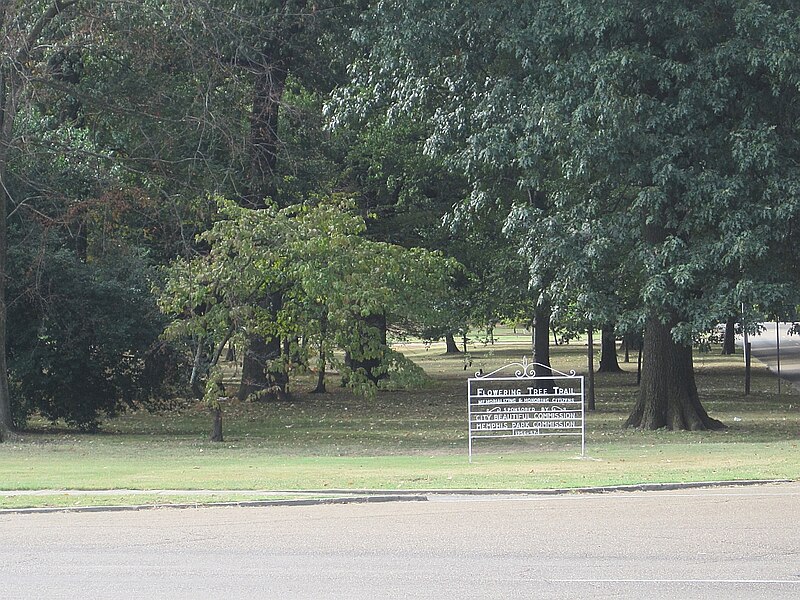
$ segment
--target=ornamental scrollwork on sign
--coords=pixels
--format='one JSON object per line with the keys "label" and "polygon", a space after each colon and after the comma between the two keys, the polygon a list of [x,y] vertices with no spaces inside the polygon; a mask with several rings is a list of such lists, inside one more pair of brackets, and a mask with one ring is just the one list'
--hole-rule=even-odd
{"label": "ornamental scrollwork on sign", "polygon": [[475,373],[475,378],[489,378],[499,373],[507,370],[514,369],[514,377],[521,379],[537,378],[536,368],[540,367],[551,374],[555,376],[572,377],[576,377],[576,371],[571,369],[569,373],[565,373],[543,364],[534,362],[529,362],[527,357],[523,357],[522,361],[507,364],[485,375],[482,370]]}

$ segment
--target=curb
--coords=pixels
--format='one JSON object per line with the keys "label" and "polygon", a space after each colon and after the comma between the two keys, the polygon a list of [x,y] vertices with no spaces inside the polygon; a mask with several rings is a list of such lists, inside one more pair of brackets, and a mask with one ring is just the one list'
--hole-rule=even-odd
{"label": "curb", "polygon": [[697,482],[651,483],[573,488],[535,489],[467,489],[397,490],[389,494],[382,490],[327,490],[275,491],[275,493],[298,493],[331,497],[276,500],[265,500],[222,502],[169,503],[137,505],[88,506],[0,509],[0,516],[8,514],[38,514],[142,511],[160,509],[186,509],[232,507],[311,506],[400,502],[423,502],[437,496],[487,497],[491,496],[516,497],[604,494],[602,493],[669,491],[710,488],[755,486],[794,483],[789,479],[771,479],[767,480],[740,480]]}
{"label": "curb", "polygon": [[37,514],[70,513],[123,512],[143,511],[161,509],[189,509],[231,507],[301,506],[333,505],[399,502],[428,501],[425,495],[400,494],[345,497],[316,498],[276,500],[198,503],[174,503],[135,505],[56,507],[6,509],[0,509],[0,516],[8,514]]}
{"label": "curb", "polygon": [[472,495],[541,495],[599,494],[603,493],[624,492],[673,491],[678,490],[729,487],[741,487],[762,485],[794,483],[789,479],[771,479],[769,480],[740,480],[693,482],[651,483],[570,488],[563,488],[532,490],[455,490],[451,491],[443,490],[427,492],[431,494]]}

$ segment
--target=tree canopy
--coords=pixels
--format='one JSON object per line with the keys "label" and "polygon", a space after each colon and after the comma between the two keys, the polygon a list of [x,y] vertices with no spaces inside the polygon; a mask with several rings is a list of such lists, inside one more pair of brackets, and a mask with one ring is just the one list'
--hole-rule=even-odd
{"label": "tree canopy", "polygon": [[[385,341],[386,329],[436,337],[488,326],[503,318],[536,322],[536,361],[546,363],[550,319],[570,320],[573,330],[595,325],[645,338],[641,396],[628,421],[633,427],[718,428],[700,402],[692,372],[692,343],[720,322],[731,322],[741,309],[783,315],[798,306],[800,250],[800,18],[791,0],[610,1],[548,0],[450,2],[445,0],[317,1],[294,0],[101,2],[94,0],[0,2],[0,349],[0,440],[31,411],[92,429],[100,416],[158,394],[171,375],[153,370],[155,356],[198,374],[203,357],[213,365],[226,342],[248,345],[243,370],[280,375],[316,354],[320,367],[333,360],[354,385],[368,389],[401,364]],[[157,337],[164,326],[175,347]],[[241,390],[259,387],[248,374]],[[157,316],[155,289],[165,315]],[[91,380],[92,393],[75,383]]]}
{"label": "tree canopy", "polygon": [[[773,263],[792,236],[798,217],[798,52],[800,23],[790,1],[733,0],[637,3],[551,0],[513,4],[426,2],[381,2],[359,32],[369,54],[354,66],[354,83],[336,99],[342,119],[378,110],[389,119],[408,111],[429,122],[428,150],[464,171],[473,183],[472,202],[507,205],[507,226],[521,232],[520,246],[530,258],[534,280],[541,278],[552,297],[582,301],[585,311],[603,310],[592,301],[622,264],[636,286],[638,300],[630,316],[662,341],[647,352],[641,399],[629,422],[644,427],[704,428],[718,426],[700,406],[691,372],[690,345],[694,334],[718,322],[732,305],[772,301],[788,295],[790,286]],[[676,369],[686,386],[675,390],[666,380],[669,364],[664,344],[674,345],[667,353],[684,355]],[[543,193],[545,202],[530,200]],[[654,333],[665,326],[668,336]]]}
{"label": "tree canopy", "polygon": [[[171,335],[197,335],[214,340],[217,359],[223,346],[235,335],[239,340],[252,333],[311,342],[344,372],[349,366],[334,357],[333,349],[341,349],[360,359],[382,358],[375,368],[384,369],[408,366],[397,353],[391,351],[365,318],[380,314],[389,323],[402,328],[408,322],[436,324],[438,299],[446,295],[455,263],[436,253],[368,240],[363,235],[366,226],[346,201],[327,201],[278,209],[274,204],[256,212],[224,201],[220,204],[221,218],[201,238],[211,248],[207,254],[188,260],[179,258],[169,267],[161,300],[162,309],[177,318],[169,328]],[[259,306],[254,299],[280,293],[283,299],[278,312]],[[352,385],[367,386],[377,373],[349,373]],[[273,363],[272,369],[287,369],[289,356]]]}

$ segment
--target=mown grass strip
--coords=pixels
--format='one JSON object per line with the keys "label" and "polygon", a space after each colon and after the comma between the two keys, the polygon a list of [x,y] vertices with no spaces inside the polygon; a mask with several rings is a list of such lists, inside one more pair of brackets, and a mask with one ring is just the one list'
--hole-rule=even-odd
{"label": "mown grass strip", "polygon": [[[472,464],[467,461],[466,426],[466,376],[463,357],[444,356],[438,348],[406,348],[433,378],[423,390],[382,392],[372,399],[355,397],[345,390],[330,386],[331,392],[322,396],[308,394],[313,378],[295,380],[292,402],[280,403],[228,401],[224,407],[225,443],[208,442],[209,415],[202,405],[188,402],[161,413],[134,412],[104,423],[102,434],[87,435],[38,423],[14,441],[0,445],[0,490],[78,489],[91,490],[124,489],[248,490],[409,489],[576,488],[625,484],[758,479],[800,479],[800,394],[785,386],[778,397],[775,378],[762,367],[754,367],[751,396],[744,396],[741,357],[723,357],[710,352],[695,358],[702,401],[711,414],[730,426],[723,432],[683,432],[623,430],[622,426],[637,394],[635,364],[623,365],[627,373],[597,376],[597,411],[587,415],[587,458],[581,461],[575,439],[478,441]],[[525,347],[500,344],[471,353],[472,369],[496,367],[523,356]],[[582,371],[585,347],[573,345],[554,348],[553,363],[557,369]]]}

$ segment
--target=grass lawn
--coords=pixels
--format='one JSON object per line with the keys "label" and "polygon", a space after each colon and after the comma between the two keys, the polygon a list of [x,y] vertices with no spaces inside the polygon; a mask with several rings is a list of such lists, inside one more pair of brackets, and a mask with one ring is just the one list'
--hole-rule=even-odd
{"label": "grass lawn", "polygon": [[[444,356],[442,347],[408,344],[400,348],[426,370],[432,381],[421,390],[380,392],[374,399],[359,398],[336,386],[336,376],[329,378],[330,393],[315,396],[304,391],[313,388],[312,377],[295,381],[291,403],[228,401],[224,407],[224,443],[209,442],[210,416],[202,405],[189,402],[167,413],[131,412],[104,423],[101,434],[82,434],[38,422],[12,442],[0,445],[0,490],[251,490],[269,498],[269,491],[381,489],[558,488],[637,483],[787,478],[800,479],[800,392],[784,384],[779,398],[775,378],[757,362],[753,367],[752,394],[744,397],[742,357],[721,357],[717,351],[694,356],[701,398],[709,413],[729,425],[725,431],[697,433],[622,429],[637,394],[635,363],[623,364],[626,373],[596,375],[597,411],[586,416],[586,457],[581,458],[578,438],[538,438],[475,441],[473,463],[467,460],[466,378],[480,368],[487,372],[529,354],[524,336],[500,335],[494,346],[481,346],[470,353],[471,366],[465,372],[463,356]],[[0,497],[0,508],[109,503],[108,496],[18,495]],[[585,345],[577,342],[552,349],[553,368],[586,373]],[[114,503],[165,503],[164,495],[133,496],[121,493]],[[181,492],[181,502],[230,500],[238,495],[212,496]]]}

